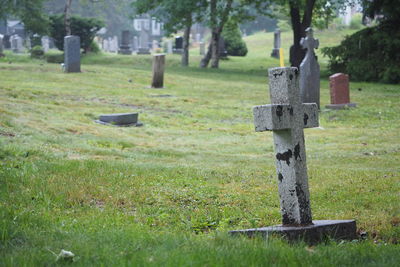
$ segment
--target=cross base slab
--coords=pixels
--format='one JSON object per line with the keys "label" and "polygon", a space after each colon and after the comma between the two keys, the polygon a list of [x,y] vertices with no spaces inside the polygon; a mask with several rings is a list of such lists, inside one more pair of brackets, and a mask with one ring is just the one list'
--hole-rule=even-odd
{"label": "cross base slab", "polygon": [[346,103],[344,104],[332,104],[326,105],[326,108],[331,109],[337,109],[335,110],[347,108],[356,107],[356,103]]}
{"label": "cross base slab", "polygon": [[267,238],[272,235],[281,235],[289,241],[301,241],[303,240],[308,243],[317,243],[326,240],[326,238],[330,238],[338,240],[342,239],[349,240],[357,239],[356,232],[356,224],[355,220],[314,220],[313,225],[301,226],[287,226],[279,225],[267,227],[250,229],[229,231],[229,234],[234,235],[245,235],[249,237],[254,237],[259,236],[265,238]]}

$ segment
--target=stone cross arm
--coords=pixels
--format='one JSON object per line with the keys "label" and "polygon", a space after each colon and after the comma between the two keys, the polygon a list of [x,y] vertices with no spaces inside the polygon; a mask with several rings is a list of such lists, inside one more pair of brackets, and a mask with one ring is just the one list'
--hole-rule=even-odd
{"label": "stone cross arm", "polygon": [[[289,104],[271,104],[267,105],[254,106],[253,110],[255,129],[256,132],[271,131],[289,129],[293,128],[295,123],[294,116],[295,116],[293,107]],[[301,105],[301,111],[296,115],[302,117],[303,128],[310,128],[319,126],[318,117],[318,109],[317,104],[313,103],[306,103]]]}

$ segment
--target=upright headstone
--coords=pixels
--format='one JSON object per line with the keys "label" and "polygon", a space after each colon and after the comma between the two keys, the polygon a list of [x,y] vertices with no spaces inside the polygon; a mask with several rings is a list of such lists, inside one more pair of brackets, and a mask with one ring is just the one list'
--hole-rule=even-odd
{"label": "upright headstone", "polygon": [[196,42],[199,43],[201,42],[201,34],[200,33],[196,33]]}
{"label": "upright headstone", "polygon": [[136,52],[138,51],[139,45],[138,37],[136,36],[134,36],[133,39],[133,51]]}
{"label": "upright headstone", "polygon": [[345,107],[354,107],[357,105],[354,103],[350,103],[349,80],[349,76],[345,74],[341,73],[337,73],[333,75],[332,74],[329,78],[330,84],[330,93],[331,103],[330,105],[326,105],[327,108],[334,109],[341,109]]}
{"label": "upright headstone", "polygon": [[72,72],[80,72],[80,37],[78,36],[69,35],[64,37],[64,68],[65,72],[69,73]]}
{"label": "upright headstone", "polygon": [[23,51],[23,40],[20,36],[16,35],[12,35],[10,38],[11,48],[12,52],[17,53],[22,53]]}
{"label": "upright headstone", "polygon": [[298,68],[288,68],[273,68],[269,70],[270,97],[272,104],[268,105],[257,106],[253,108],[255,128],[256,132],[273,131],[275,150],[276,167],[282,219],[282,225],[270,227],[235,231],[230,232],[234,234],[245,234],[249,236],[258,235],[267,236],[272,233],[281,234],[290,239],[303,240],[311,242],[321,241],[326,235],[334,238],[353,239],[356,235],[356,225],[354,220],[326,221],[313,221],[311,211],[306,160],[304,133],[303,128],[318,127],[318,106],[314,103],[302,104],[300,100],[298,81]]}
{"label": "upright headstone", "polygon": [[223,37],[221,35],[218,43],[219,45],[218,51],[220,59],[221,58],[226,58],[228,54],[228,53],[225,46],[225,41]]}
{"label": "upright headstone", "polygon": [[41,38],[41,44],[44,52],[47,53],[50,48],[49,42],[49,38],[48,36],[44,36],[42,37]]}
{"label": "upright headstone", "polygon": [[3,45],[3,37],[0,33],[0,56],[3,55],[4,46]]}
{"label": "upright headstone", "polygon": [[281,32],[279,28],[275,30],[274,35],[274,47],[271,54],[271,57],[279,58],[279,52],[281,45]]}
{"label": "upright headstone", "polygon": [[301,98],[303,103],[316,103],[320,109],[320,67],[317,61],[317,58],[315,54],[314,49],[318,48],[319,44],[318,39],[314,39],[313,34],[312,28],[306,28],[306,38],[301,38],[300,44],[303,48],[307,49],[306,55],[300,65],[300,90]]}
{"label": "upright headstone", "polygon": [[168,54],[172,54],[173,52],[173,44],[172,40],[167,40],[167,52]]}
{"label": "upright headstone", "polygon": [[103,38],[103,43],[102,47],[103,51],[108,52],[109,52],[109,39],[105,38],[104,40]]}
{"label": "upright headstone", "polygon": [[200,42],[200,46],[199,47],[200,51],[200,55],[203,55],[201,56],[205,55],[205,43],[204,42]]}
{"label": "upright headstone", "polygon": [[139,49],[137,53],[140,54],[150,54],[149,45],[149,35],[148,31],[143,28],[142,29],[140,32],[140,36]]}
{"label": "upright headstone", "polygon": [[178,54],[182,54],[183,52],[183,37],[179,36],[175,37],[175,47],[173,51],[173,53]]}
{"label": "upright headstone", "polygon": [[164,73],[165,63],[165,54],[155,54],[153,57],[153,74],[151,87],[154,88],[163,88]]}
{"label": "upright headstone", "polygon": [[152,49],[153,53],[156,53],[159,48],[158,41],[157,40],[153,40],[152,43]]}
{"label": "upright headstone", "polygon": [[121,45],[120,46],[118,52],[118,54],[129,55],[133,54],[132,53],[131,44],[131,32],[128,30],[124,30],[122,33]]}

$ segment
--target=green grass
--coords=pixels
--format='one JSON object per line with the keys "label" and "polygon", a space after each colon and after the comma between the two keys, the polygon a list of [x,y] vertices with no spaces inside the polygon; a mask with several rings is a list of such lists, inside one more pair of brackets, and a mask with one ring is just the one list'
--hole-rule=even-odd
{"label": "green grass", "polygon": [[[149,89],[151,74],[151,56],[88,55],[83,58],[81,74],[63,74],[59,65],[8,53],[0,62],[0,265],[11,266],[52,265],[61,249],[69,250],[77,255],[75,265],[133,265],[256,266],[260,265],[377,266],[396,266],[400,259],[400,194],[400,152],[399,85],[351,83],[351,99],[359,105],[355,109],[336,111],[322,109],[320,116],[321,128],[305,130],[313,219],[356,219],[358,228],[369,233],[367,240],[341,243],[332,242],[312,247],[302,243],[290,245],[277,239],[267,240],[227,237],[228,230],[271,225],[280,222],[279,204],[271,133],[254,133],[251,106],[270,103],[266,75],[267,68],[279,65],[278,60],[270,58],[273,33],[260,33],[246,38],[250,53],[244,58],[232,58],[222,62],[219,70],[198,68],[198,49],[192,49],[189,68],[180,67],[179,55],[168,55],[164,89]],[[93,123],[100,113],[139,111],[144,127],[120,128]],[[315,32],[322,46],[337,44],[346,32]],[[323,77],[321,81],[321,107],[329,103],[328,80]],[[283,33],[283,46],[286,52],[291,40],[290,33]],[[328,60],[319,55],[323,70]],[[165,93],[172,97],[156,97]]]}

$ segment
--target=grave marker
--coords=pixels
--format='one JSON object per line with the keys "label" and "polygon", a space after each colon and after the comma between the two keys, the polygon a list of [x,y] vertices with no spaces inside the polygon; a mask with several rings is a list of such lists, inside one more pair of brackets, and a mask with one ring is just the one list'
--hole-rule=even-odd
{"label": "grave marker", "polygon": [[306,38],[301,38],[300,44],[303,48],[307,49],[306,55],[300,65],[300,92],[301,98],[303,103],[316,103],[320,109],[320,68],[315,54],[314,49],[318,48],[319,44],[318,39],[314,39],[313,34],[312,28],[306,28]]}
{"label": "grave marker", "polygon": [[69,35],[64,37],[64,71],[68,73],[71,72],[80,72],[80,37],[78,36]]}
{"label": "grave marker", "polygon": [[3,43],[3,37],[0,33],[0,57],[3,53],[3,48],[4,50]]}
{"label": "grave marker", "polygon": [[183,37],[179,36],[175,37],[175,50],[174,48],[173,53],[178,54],[182,54],[183,52]]}
{"label": "grave marker", "polygon": [[303,128],[318,127],[318,106],[314,103],[302,104],[300,100],[298,81],[298,69],[290,68],[275,68],[269,69],[270,96],[272,104],[268,105],[257,106],[253,108],[255,128],[256,132],[273,131],[275,149],[276,167],[282,219],[282,225],[262,228],[233,231],[230,234],[245,234],[249,236],[259,234],[265,237],[273,233],[280,234],[292,240],[301,239],[312,242],[319,241],[327,235],[333,238],[339,238],[350,239],[355,238],[356,225],[354,220],[326,221],[312,221],[308,181],[304,135]]}
{"label": "grave marker", "polygon": [[142,30],[140,32],[140,46],[138,51],[137,54],[150,54],[149,43],[149,34],[143,27]]}
{"label": "grave marker", "polygon": [[131,43],[131,32],[128,30],[124,30],[123,32],[122,30],[122,35],[121,44],[118,51],[118,54],[126,55],[130,55],[132,54]]}
{"label": "grave marker", "polygon": [[163,88],[164,71],[165,63],[165,54],[155,54],[153,57],[153,75],[151,87],[154,88]]}
{"label": "grave marker", "polygon": [[271,54],[271,57],[278,58],[280,57],[280,53],[279,53],[281,46],[281,32],[279,28],[275,30],[274,35],[274,47]]}
{"label": "grave marker", "polygon": [[200,55],[203,55],[201,56],[205,55],[205,43],[204,42],[200,42],[200,47],[199,45],[200,51]]}
{"label": "grave marker", "polygon": [[337,73],[333,75],[332,74],[329,78],[330,84],[330,91],[331,103],[330,105],[326,105],[326,108],[333,109],[341,109],[347,107],[354,107],[357,105],[354,103],[350,103],[349,82],[349,76],[345,74],[341,73]]}

